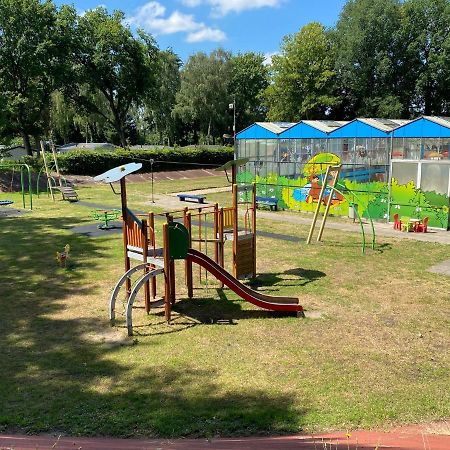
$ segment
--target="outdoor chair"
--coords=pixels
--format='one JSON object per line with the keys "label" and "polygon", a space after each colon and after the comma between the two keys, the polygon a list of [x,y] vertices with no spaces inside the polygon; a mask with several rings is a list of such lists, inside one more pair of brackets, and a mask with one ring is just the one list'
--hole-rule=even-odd
{"label": "outdoor chair", "polygon": [[429,218],[428,216],[423,219],[423,223],[417,223],[415,226],[414,231],[417,232],[422,232],[426,233],[427,231],[427,227]]}
{"label": "outdoor chair", "polygon": [[394,229],[401,231],[401,227],[402,223],[399,219],[399,214],[397,213],[395,214],[394,215]]}

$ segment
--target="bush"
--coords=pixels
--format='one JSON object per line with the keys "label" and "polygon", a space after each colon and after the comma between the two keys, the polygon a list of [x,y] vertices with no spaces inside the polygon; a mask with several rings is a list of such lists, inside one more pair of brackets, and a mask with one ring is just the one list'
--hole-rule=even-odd
{"label": "bush", "polygon": [[180,149],[166,150],[120,150],[112,152],[101,152],[77,150],[58,155],[58,164],[61,172],[66,174],[87,175],[95,176],[120,165],[132,162],[139,162],[143,164],[142,172],[149,172],[151,169],[150,159],[154,160],[153,171],[160,171],[201,168],[203,164],[207,164],[219,166],[232,159],[234,155],[232,148],[224,147],[219,149],[207,149],[201,148],[178,150]]}

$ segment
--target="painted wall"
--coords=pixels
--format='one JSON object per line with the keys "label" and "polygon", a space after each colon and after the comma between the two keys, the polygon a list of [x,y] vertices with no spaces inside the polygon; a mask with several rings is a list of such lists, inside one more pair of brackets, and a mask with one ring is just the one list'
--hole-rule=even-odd
{"label": "painted wall", "polygon": [[[336,188],[345,195],[334,194],[329,214],[348,216],[350,204],[357,205],[359,214],[364,217],[371,217],[376,220],[393,221],[394,214],[398,213],[400,217],[422,218],[429,217],[429,226],[447,229],[449,225],[449,195],[442,193],[442,188],[435,190],[424,190],[417,187],[418,183],[414,176],[408,179],[408,170],[404,171],[401,182],[393,176],[390,187],[387,181],[377,181],[375,174],[368,174],[363,181],[351,173],[353,169],[344,169]],[[285,209],[311,212],[315,210],[327,165],[340,163],[339,156],[329,153],[322,153],[311,158],[303,168],[303,173],[295,177],[280,176],[273,173],[267,173],[263,176],[251,172],[248,168],[238,173],[238,182],[246,183],[256,181],[257,195],[277,198],[279,207]],[[326,191],[325,196],[330,195]]]}

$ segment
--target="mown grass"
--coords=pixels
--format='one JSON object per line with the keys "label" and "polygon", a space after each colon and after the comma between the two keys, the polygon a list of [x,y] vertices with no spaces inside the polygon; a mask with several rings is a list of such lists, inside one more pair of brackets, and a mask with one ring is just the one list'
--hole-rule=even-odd
{"label": "mown grass", "polygon": [[[179,297],[172,326],[164,322],[161,308],[155,308],[148,317],[139,307],[134,310],[135,336],[128,340],[120,310],[116,328],[109,327],[107,299],[113,285],[122,271],[122,250],[120,234],[91,238],[69,232],[72,227],[93,222],[88,208],[78,205],[51,201],[44,196],[35,202],[35,211],[16,218],[0,218],[0,332],[0,431],[53,432],[80,435],[140,436],[201,436],[266,434],[382,426],[448,418],[450,414],[449,362],[449,278],[427,272],[426,268],[449,257],[447,246],[421,242],[380,238],[376,250],[361,254],[359,235],[327,230],[323,243],[312,245],[258,237],[258,276],[251,286],[272,294],[298,295],[309,313],[320,318],[298,318],[267,313],[251,307],[228,290],[220,292],[211,276],[197,283],[194,302],[185,300],[182,263],[177,263]],[[305,239],[306,226],[260,219],[259,229]],[[117,205],[109,187],[81,187],[79,196],[84,200]],[[54,257],[68,242],[72,247],[68,268],[60,268]],[[128,185],[132,207],[145,206],[138,183]],[[171,182],[157,187],[164,192],[183,190]]]}

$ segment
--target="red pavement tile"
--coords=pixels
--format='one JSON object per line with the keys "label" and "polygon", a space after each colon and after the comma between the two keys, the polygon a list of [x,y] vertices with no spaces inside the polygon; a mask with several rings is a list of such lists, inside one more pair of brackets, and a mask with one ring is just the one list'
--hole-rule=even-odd
{"label": "red pavement tile", "polygon": [[350,437],[347,437],[345,432],[341,432],[312,436],[304,436],[300,435],[275,437],[247,438],[222,438],[209,440],[201,439],[175,439],[171,440],[153,439],[147,440],[141,439],[82,438],[12,435],[0,435],[0,449],[27,450],[31,449],[42,450],[52,449],[67,450],[71,449],[96,450],[202,450],[206,449],[215,450],[265,450],[269,449],[282,450],[300,449],[317,450],[380,450],[384,449],[397,450],[450,450],[450,435],[425,434],[420,427],[410,427],[393,430],[388,432],[368,431],[360,431],[352,432]]}

